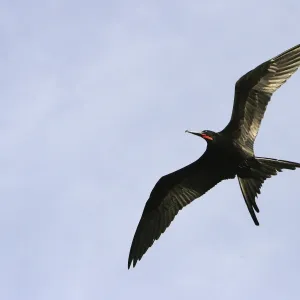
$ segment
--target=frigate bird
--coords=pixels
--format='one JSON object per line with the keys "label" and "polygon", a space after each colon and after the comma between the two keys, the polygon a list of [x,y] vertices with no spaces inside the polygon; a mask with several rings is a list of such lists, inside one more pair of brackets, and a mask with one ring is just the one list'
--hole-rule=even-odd
{"label": "frigate bird", "polygon": [[128,269],[133,263],[133,268],[146,252],[167,228],[181,209],[204,194],[223,180],[237,178],[247,207],[255,225],[259,225],[255,212],[260,212],[255,199],[258,195],[265,180],[285,169],[294,170],[300,167],[299,163],[269,158],[257,157],[254,153],[253,146],[268,104],[274,92],[284,84],[296,71],[300,65],[300,44],[263,63],[247,73],[236,82],[233,109],[230,121],[222,131],[218,132],[207,130],[200,132],[188,132],[204,139],[207,143],[207,148],[203,155],[192,163],[178,170],[160,178],[152,190],[146,203],[132,242],[128,262]]}

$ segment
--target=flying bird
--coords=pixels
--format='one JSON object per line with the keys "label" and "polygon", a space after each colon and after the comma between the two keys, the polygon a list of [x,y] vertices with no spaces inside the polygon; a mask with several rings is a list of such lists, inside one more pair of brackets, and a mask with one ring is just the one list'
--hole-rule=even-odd
{"label": "flying bird", "polygon": [[300,167],[299,163],[255,156],[253,146],[268,104],[274,92],[279,88],[296,72],[300,65],[300,44],[263,63],[243,76],[236,82],[233,109],[230,121],[222,131],[218,132],[207,130],[200,132],[188,132],[204,139],[207,143],[207,148],[203,155],[192,163],[178,170],[160,178],[153,188],[147,201],[132,241],[128,262],[128,270],[133,263],[133,268],[146,252],[167,228],[181,209],[207,192],[221,181],[237,177],[244,200],[255,225],[259,225],[256,215],[259,211],[256,199],[265,180],[285,169],[294,170]]}

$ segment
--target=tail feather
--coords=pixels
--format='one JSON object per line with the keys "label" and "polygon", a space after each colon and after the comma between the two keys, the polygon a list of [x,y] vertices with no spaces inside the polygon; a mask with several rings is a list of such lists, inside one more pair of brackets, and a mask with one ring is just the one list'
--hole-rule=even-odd
{"label": "tail feather", "polygon": [[258,213],[259,209],[256,203],[255,199],[260,192],[260,187],[261,189],[262,182],[257,179],[247,178],[242,178],[238,177],[240,187],[246,204],[249,212],[256,226],[260,225],[256,216],[255,211]]}
{"label": "tail feather", "polygon": [[272,159],[270,158],[256,157],[256,161],[257,159],[262,165],[266,167],[266,166],[275,169],[280,172],[284,169],[295,170],[296,168],[300,168],[300,163],[293,162],[282,160]]}
{"label": "tail feather", "polygon": [[256,161],[260,162],[253,170],[255,174],[255,178],[244,178],[238,177],[240,187],[245,201],[250,214],[256,226],[260,225],[259,224],[254,209],[258,214],[259,209],[256,203],[255,199],[260,192],[261,187],[266,179],[276,175],[276,174],[284,169],[295,170],[296,168],[300,168],[300,164],[299,163],[287,161],[268,158],[260,157],[256,157]]}

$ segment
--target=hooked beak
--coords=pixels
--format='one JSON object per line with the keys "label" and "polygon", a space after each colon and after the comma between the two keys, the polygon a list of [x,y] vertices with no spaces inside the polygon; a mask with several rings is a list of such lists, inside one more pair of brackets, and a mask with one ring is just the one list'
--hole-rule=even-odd
{"label": "hooked beak", "polygon": [[197,136],[204,137],[201,135],[204,135],[200,132],[201,133],[194,132],[187,130],[184,132],[189,133]]}
{"label": "hooked beak", "polygon": [[187,130],[184,132],[188,133],[198,136],[199,136],[206,140],[213,140],[213,138],[201,132],[200,133],[194,132]]}

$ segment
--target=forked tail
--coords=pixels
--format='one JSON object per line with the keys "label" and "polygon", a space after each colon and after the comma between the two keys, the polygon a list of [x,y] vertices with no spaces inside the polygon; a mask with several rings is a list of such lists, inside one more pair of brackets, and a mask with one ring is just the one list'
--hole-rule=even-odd
{"label": "forked tail", "polygon": [[300,164],[298,163],[287,161],[260,157],[256,157],[256,159],[259,163],[255,169],[256,173],[256,178],[244,178],[238,177],[239,182],[241,190],[250,214],[254,222],[258,227],[259,223],[255,214],[254,209],[258,214],[259,209],[256,203],[255,199],[260,192],[262,185],[266,179],[276,175],[276,174],[284,169],[295,170],[296,168],[300,168]]}

